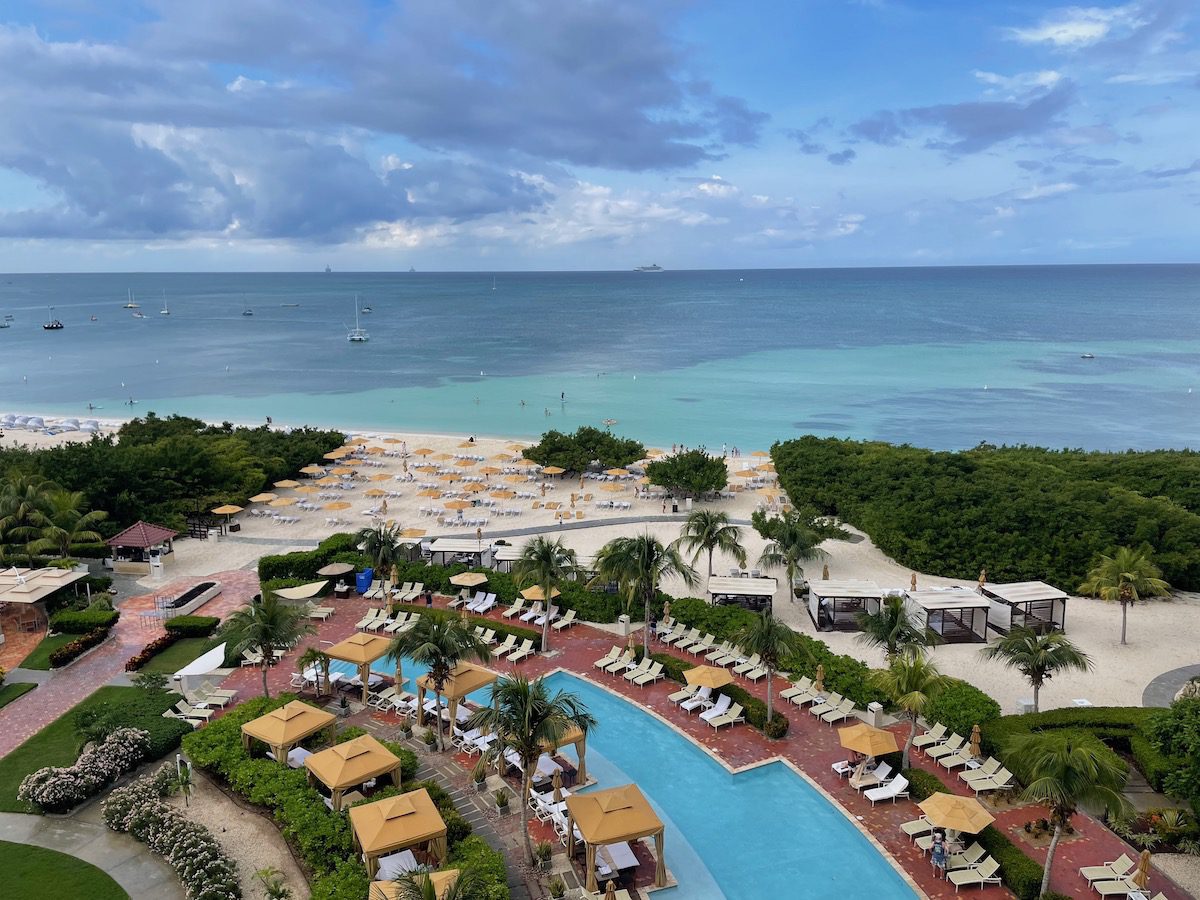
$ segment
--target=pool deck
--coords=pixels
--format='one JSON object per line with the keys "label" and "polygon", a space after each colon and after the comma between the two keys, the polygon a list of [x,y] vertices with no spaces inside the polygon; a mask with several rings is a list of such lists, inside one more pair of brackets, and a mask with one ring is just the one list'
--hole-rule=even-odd
{"label": "pool deck", "polygon": [[[666,700],[679,685],[667,680],[640,689],[622,678],[602,674],[592,666],[616,642],[613,634],[580,624],[563,632],[551,632],[551,654],[534,656],[515,666],[502,663],[495,668],[535,676],[562,670],[579,675],[644,707],[733,772],[776,760],[783,761],[823,792],[891,858],[910,883],[926,896],[937,899],[955,897],[954,886],[935,876],[927,858],[900,832],[899,825],[920,815],[911,800],[874,806],[831,771],[830,764],[846,757],[838,742],[837,728],[819,722],[802,710],[779,700],[775,706],[789,717],[792,725],[786,738],[774,742],[746,724],[716,731]],[[1060,842],[1051,889],[1074,898],[1095,897],[1078,871],[1079,866],[1100,864],[1126,853],[1135,858],[1138,852],[1090,816],[1080,813],[1072,820],[1078,833]],[[1046,815],[1044,809],[1026,804],[991,808],[996,818],[995,826],[1037,860],[1044,860],[1045,848],[1029,844],[1022,829],[1023,823]],[[379,604],[357,598],[336,601],[337,613],[320,626],[316,641],[338,641],[348,636],[368,608]],[[251,697],[259,691],[260,675],[258,669],[241,669],[224,682]],[[294,665],[295,651],[268,673],[272,693],[286,691]],[[913,764],[939,777],[954,793],[970,793],[958,778],[916,754]],[[1150,886],[1152,895],[1160,891],[1170,900],[1188,900],[1192,896],[1155,870]],[[1006,888],[971,889],[960,896],[995,898],[1012,896]],[[737,683],[756,697],[766,700],[765,679],[755,684],[738,677]],[[693,663],[695,659],[655,642],[654,652],[667,652]],[[776,678],[775,691],[784,688],[783,679]],[[443,607],[448,598],[437,597],[436,606]],[[489,618],[505,622],[496,610]],[[902,743],[903,726],[895,726]]]}

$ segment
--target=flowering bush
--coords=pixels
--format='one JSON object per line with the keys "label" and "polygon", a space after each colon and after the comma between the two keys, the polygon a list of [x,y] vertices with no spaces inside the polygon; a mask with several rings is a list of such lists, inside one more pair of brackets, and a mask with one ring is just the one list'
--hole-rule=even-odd
{"label": "flowering bush", "polygon": [[171,646],[182,637],[180,633],[170,631],[152,640],[140,651],[128,660],[124,667],[127,672],[136,671],[146,664],[156,655]]}
{"label": "flowering bush", "polygon": [[236,863],[226,855],[219,842],[207,828],[186,819],[178,809],[164,802],[174,774],[169,764],[152,774],[138,778],[127,786],[114,790],[103,804],[104,822],[114,831],[128,833],[162,856],[178,875],[189,900],[240,900],[242,892]]}
{"label": "flowering bush", "polygon": [[109,633],[109,627],[95,629],[56,649],[49,654],[49,661],[51,668],[57,668],[65,666],[93,647],[98,645],[106,639]]}
{"label": "flowering bush", "polygon": [[18,799],[48,812],[64,812],[96,794],[126,772],[131,771],[146,757],[150,744],[149,734],[142,729],[122,728],[114,731],[103,741],[81,754],[74,765],[69,767],[45,767],[34,772],[24,778],[17,792]]}

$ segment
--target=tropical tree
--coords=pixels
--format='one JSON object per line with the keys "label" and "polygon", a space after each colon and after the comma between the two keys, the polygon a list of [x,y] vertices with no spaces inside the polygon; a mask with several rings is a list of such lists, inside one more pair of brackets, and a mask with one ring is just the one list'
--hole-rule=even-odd
{"label": "tropical tree", "polygon": [[[473,627],[459,617],[438,611],[428,611],[419,617],[415,627],[396,636],[387,654],[389,659],[399,662],[403,656],[418,664],[426,666],[440,712],[442,692],[456,666],[466,660],[489,662],[491,658],[490,651],[474,632]],[[445,748],[439,711],[436,727],[439,751]]]}
{"label": "tropical tree", "polygon": [[98,542],[103,538],[93,527],[107,518],[107,513],[100,510],[85,511],[85,497],[83,492],[54,489],[44,493],[40,507],[32,512],[32,521],[41,536],[31,544],[31,549],[35,552],[51,551],[61,558],[70,558],[73,550],[80,544]]}
{"label": "tropical tree", "polygon": [[595,557],[597,575],[593,583],[615,582],[621,585],[628,605],[640,598],[644,604],[644,650],[649,655],[651,608],[661,581],[671,576],[679,577],[689,589],[697,584],[695,569],[687,564],[674,546],[665,546],[649,533],[636,536],[615,538],[604,545]]}
{"label": "tropical tree", "polygon": [[[545,536],[538,536],[524,546],[520,558],[512,565],[512,575],[518,586],[524,588],[535,586],[540,587],[548,610],[554,591],[558,585],[578,572],[576,552],[565,546],[561,539],[551,540]],[[548,614],[542,626],[541,651],[547,652],[550,622]]]}
{"label": "tropical tree", "polygon": [[905,597],[898,595],[890,595],[883,598],[878,612],[873,614],[864,611],[858,614],[857,623],[861,631],[858,640],[865,645],[884,648],[886,662],[890,664],[901,653],[911,648],[924,648],[937,642],[939,638],[932,630],[919,628],[913,621],[906,608]]}
{"label": "tropical tree", "polygon": [[394,564],[400,560],[401,532],[403,527],[393,522],[381,523],[363,528],[355,534],[355,539],[362,552],[370,558],[376,572],[388,572]]}
{"label": "tropical tree", "polygon": [[429,872],[411,871],[398,876],[394,879],[396,900],[479,900],[486,896],[482,877],[478,868],[471,865],[458,866],[458,876],[452,884],[439,893],[435,888]]}
{"label": "tropical tree", "polygon": [[1034,712],[1038,711],[1040,690],[1057,672],[1070,670],[1087,671],[1091,668],[1092,662],[1089,656],[1073,644],[1062,632],[1054,631],[1040,635],[1031,628],[1017,627],[980,651],[985,659],[999,660],[1006,666],[1017,670],[1028,680],[1033,690]]}
{"label": "tropical tree", "polygon": [[804,518],[792,511],[779,518],[768,520],[763,534],[769,541],[759,558],[758,565],[765,569],[786,569],[789,601],[794,601],[796,575],[801,569],[801,564],[823,558],[827,555],[818,546],[822,539]]}
{"label": "tropical tree", "polygon": [[691,563],[694,567],[703,552],[707,554],[707,574],[710,579],[713,574],[712,566],[714,551],[719,550],[731,556],[744,568],[746,561],[746,552],[741,540],[741,529],[731,523],[727,513],[701,507],[690,513],[683,526],[680,537],[671,545],[693,553]]}
{"label": "tropical tree", "polygon": [[797,633],[785,624],[774,618],[768,608],[734,635],[734,643],[750,655],[756,654],[760,656],[762,667],[766,669],[767,707],[767,722],[773,717],[773,673],[781,668],[785,658],[797,656],[806,652]]}
{"label": "tropical tree", "polygon": [[1100,555],[1097,564],[1090,570],[1086,579],[1078,588],[1081,593],[1091,596],[1097,596],[1108,602],[1120,602],[1122,617],[1120,644],[1126,645],[1127,612],[1129,605],[1149,596],[1163,596],[1169,594],[1170,586],[1161,577],[1161,571],[1152,561],[1150,550],[1144,547],[1136,549],[1121,546],[1110,556]]}
{"label": "tropical tree", "polygon": [[543,679],[531,681],[519,675],[498,679],[491,687],[491,703],[474,713],[467,725],[496,735],[489,757],[501,763],[510,750],[517,757],[522,771],[521,830],[527,859],[532,865],[534,858],[528,827],[528,802],[533,776],[542,753],[557,747],[562,738],[573,728],[579,728],[585,735],[597,725],[596,720],[579,697],[573,693],[550,690]]}
{"label": "tropical tree", "polygon": [[916,734],[917,722],[930,700],[947,687],[949,679],[941,673],[933,662],[926,657],[919,646],[910,645],[890,659],[888,669],[873,671],[870,677],[873,685],[886,694],[899,710],[900,717],[909,721],[910,726],[903,750],[902,768],[909,769],[911,749]]}
{"label": "tropical tree", "polygon": [[263,657],[260,665],[264,697],[270,697],[267,676],[268,669],[274,659],[274,652],[292,647],[303,637],[314,632],[300,608],[288,605],[272,593],[268,593],[259,601],[238,609],[227,618],[222,630],[226,640],[236,654],[250,649]]}
{"label": "tropical tree", "polygon": [[1024,800],[1048,805],[1054,830],[1047,852],[1040,895],[1045,895],[1049,890],[1055,853],[1063,831],[1079,806],[1100,810],[1117,819],[1127,818],[1133,809],[1122,793],[1127,775],[1110,752],[1098,752],[1094,745],[1077,743],[1077,738],[1068,733],[1041,732],[1012,739],[1006,746],[1008,755],[1022,760],[1023,777],[1027,785],[1022,794]]}
{"label": "tropical tree", "polygon": [[9,476],[0,488],[0,536],[6,544],[23,545],[32,566],[34,551],[32,544],[40,534],[38,518],[45,506],[46,496],[50,491],[59,489],[57,485],[39,476],[17,473]]}
{"label": "tropical tree", "polygon": [[328,685],[330,674],[330,667],[332,660],[330,656],[314,646],[308,646],[297,661],[297,666],[302,673],[311,668],[316,670],[317,675],[316,682],[316,694],[318,698],[322,696],[322,680]]}

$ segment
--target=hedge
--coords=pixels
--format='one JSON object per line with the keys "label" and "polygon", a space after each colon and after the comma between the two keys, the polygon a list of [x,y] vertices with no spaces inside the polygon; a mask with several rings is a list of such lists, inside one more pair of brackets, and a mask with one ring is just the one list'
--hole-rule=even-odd
{"label": "hedge", "polygon": [[136,671],[143,667],[155,656],[181,639],[181,636],[171,632],[158,636],[149,642],[137,653],[126,661],[124,668],[126,672]]}
{"label": "hedge", "polygon": [[158,759],[175,750],[184,736],[194,730],[189,722],[161,715],[179,699],[174,693],[161,693],[136,690],[122,696],[120,702],[106,700],[84,706],[74,714],[74,727],[83,740],[98,741],[119,728],[135,728],[145,732],[150,740],[146,759]]}
{"label": "hedge", "polygon": [[166,620],[164,627],[168,633],[176,634],[179,638],[188,637],[208,637],[215,631],[221,621],[219,617],[207,616],[181,615]]}
{"label": "hedge", "polygon": [[258,568],[259,579],[263,582],[279,578],[300,578],[310,582],[317,577],[316,571],[331,561],[335,554],[356,550],[356,540],[351,533],[337,533],[323,540],[315,550],[295,552],[281,555],[268,555],[260,558]]}
{"label": "hedge", "polygon": [[931,723],[942,723],[950,732],[968,736],[975,724],[983,725],[999,717],[1002,711],[999,703],[982,691],[967,682],[957,679],[949,679],[944,689],[930,698],[923,713],[925,720]]}
{"label": "hedge", "polygon": [[116,623],[120,616],[119,611],[108,609],[89,609],[85,610],[64,610],[51,615],[49,622],[51,630],[63,633],[76,634],[86,634],[97,629],[102,629],[106,631]]}
{"label": "hedge", "polygon": [[904,777],[908,780],[910,797],[915,802],[919,802],[936,793],[952,793],[937,776],[922,769],[911,768],[903,770]]}
{"label": "hedge", "polygon": [[51,668],[59,668],[67,665],[87,651],[103,642],[108,636],[110,629],[106,627],[93,630],[52,651],[49,656],[49,663]]}

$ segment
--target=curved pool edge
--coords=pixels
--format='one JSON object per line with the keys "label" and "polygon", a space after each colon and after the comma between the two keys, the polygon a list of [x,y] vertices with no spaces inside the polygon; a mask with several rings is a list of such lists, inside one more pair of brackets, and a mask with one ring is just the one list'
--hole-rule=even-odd
{"label": "curved pool edge", "polygon": [[910,874],[868,829],[828,791],[788,758],[776,755],[739,767],[732,766],[713,750],[648,706],[635,702],[627,696],[585,674],[560,666],[547,671],[541,677],[563,674],[583,681],[628,704],[633,705],[688,741],[693,746],[702,751],[731,775],[736,775],[779,762],[800,778],[848,821],[886,861],[920,900],[929,900],[928,896]]}

